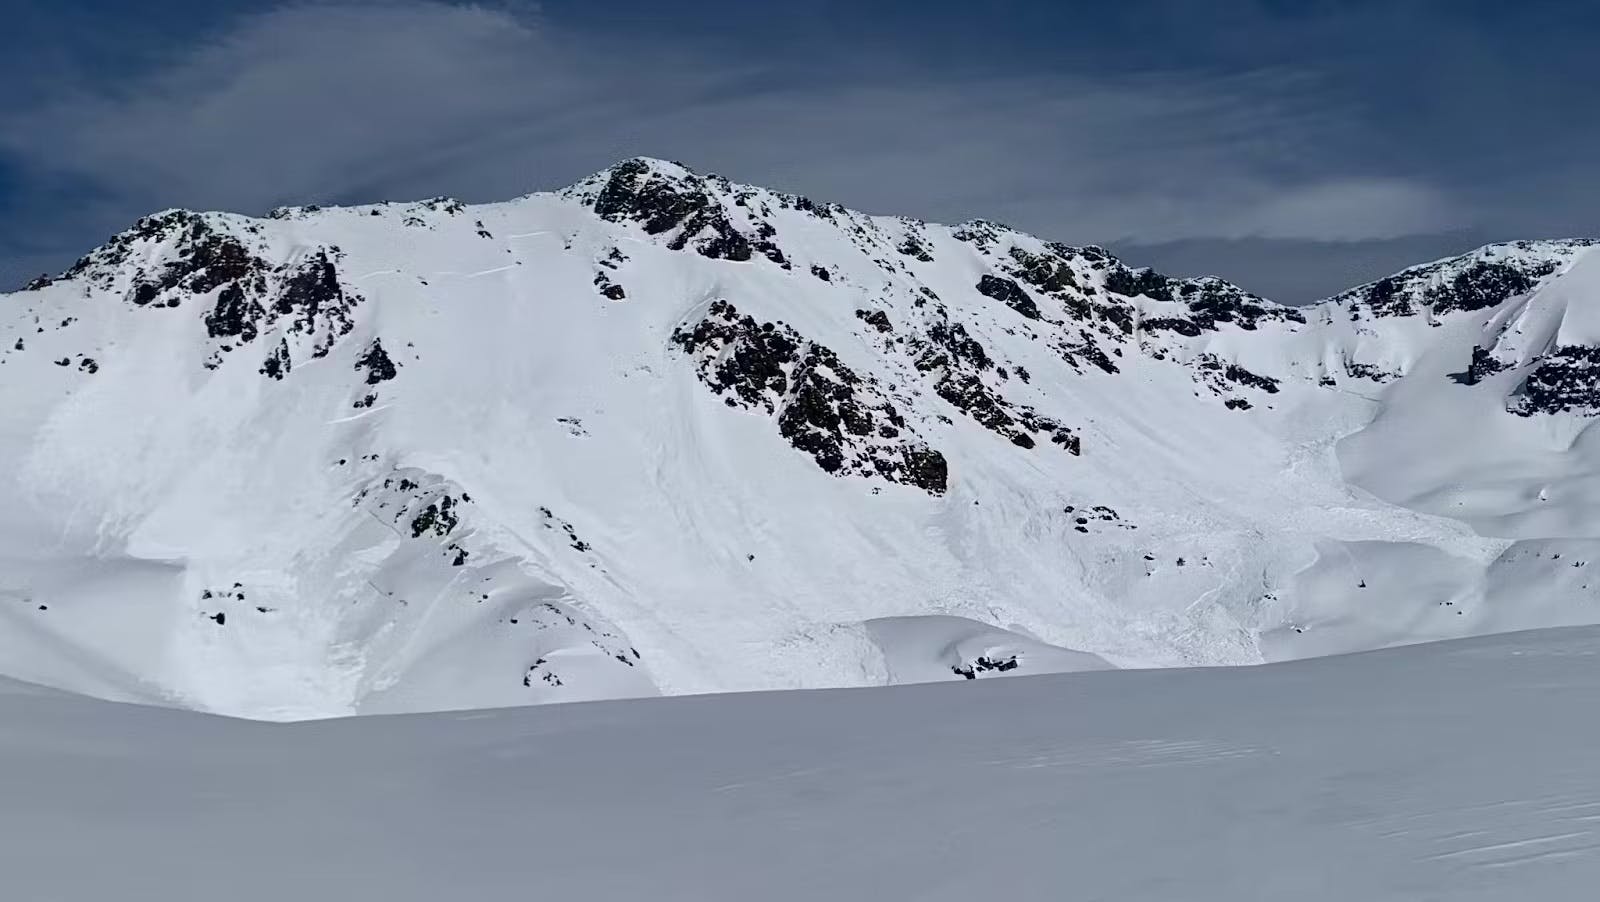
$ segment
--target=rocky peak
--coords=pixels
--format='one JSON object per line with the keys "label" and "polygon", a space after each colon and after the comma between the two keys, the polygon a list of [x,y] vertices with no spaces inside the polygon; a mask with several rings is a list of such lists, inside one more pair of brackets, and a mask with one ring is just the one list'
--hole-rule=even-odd
{"label": "rocky peak", "polygon": [[623,160],[582,179],[559,192],[563,196],[595,209],[597,213],[608,220],[619,221],[630,218],[627,214],[634,211],[637,196],[655,193],[669,193],[676,196],[699,195],[709,202],[712,183],[706,178],[684,164],[648,157],[640,156]]}
{"label": "rocky peak", "polygon": [[640,156],[618,164],[568,189],[566,195],[590,206],[601,219],[613,222],[638,224],[647,235],[668,237],[667,246],[675,251],[691,247],[704,257],[742,262],[759,255],[787,269],[791,265],[772,239],[776,232],[770,222],[743,211],[737,215],[732,208],[740,205],[730,202],[731,184],[717,176],[702,176],[683,165]]}
{"label": "rocky peak", "polygon": [[1345,308],[1354,316],[1388,317],[1413,315],[1425,310],[1438,314],[1487,309],[1515,296],[1528,293],[1570,264],[1579,252],[1598,243],[1595,238],[1522,241],[1486,245],[1466,254],[1415,266],[1373,282],[1347,290],[1318,304]]}

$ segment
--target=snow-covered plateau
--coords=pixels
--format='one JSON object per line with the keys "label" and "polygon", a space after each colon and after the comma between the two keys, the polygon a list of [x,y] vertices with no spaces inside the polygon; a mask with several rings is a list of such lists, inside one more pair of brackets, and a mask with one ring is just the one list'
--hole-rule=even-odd
{"label": "snow-covered plateau", "polygon": [[[879,216],[635,158],[565,189],[482,206],[451,201],[279,210],[264,218],[173,210],[145,218],[61,274],[0,297],[0,674],[96,697],[277,721],[719,691],[861,686],[1105,669],[1253,664],[1600,619],[1600,331],[1600,254],[1587,239],[1516,242],[1413,268],[1308,307],[1284,307],[1216,278],[1176,279],[980,220],[951,226]],[[938,722],[972,699],[1010,699],[987,726],[960,728],[1022,773],[1032,730],[1073,730],[1076,713],[1025,721],[1026,705],[1065,712],[1106,685],[1251,691],[1333,671],[1376,686],[1353,662],[1455,661],[1463,651],[1414,651],[1236,674],[1105,674],[955,695],[891,693],[928,717],[925,751],[945,741]],[[471,743],[478,790],[492,803],[524,735],[634,712],[648,724],[669,716],[634,706],[501,715],[437,741]],[[1017,803],[999,821],[975,784],[906,822],[957,855],[1056,814]],[[1124,737],[1115,732],[1071,761],[1166,760],[1276,761],[1292,786],[1291,753],[1227,751],[1214,736]],[[472,854],[595,856],[528,809],[470,826]],[[813,695],[736,703],[727,718],[843,701],[813,741],[834,743],[873,702]],[[363,815],[424,832],[448,827],[381,800],[381,771],[349,791],[373,793]],[[139,723],[249,738],[251,726],[108,707]],[[1044,847],[1008,846],[1058,863],[1088,861],[1110,828]],[[332,725],[291,734],[359,759],[356,727]],[[760,792],[856,792],[782,779],[753,762]],[[1199,851],[1227,838],[1198,821],[1166,841]],[[518,778],[601,791],[531,758]],[[382,720],[370,735],[412,744],[416,720]],[[7,704],[86,712],[90,703],[24,697]],[[238,754],[214,765],[255,781],[261,766]],[[1288,851],[1257,845],[1263,868]],[[207,843],[183,840],[203,870]],[[712,711],[681,701],[660,712]],[[1286,695],[1276,716],[1300,717]]]}
{"label": "snow-covered plateau", "polygon": [[364,902],[525,899],[969,902],[978,899],[1133,902],[1591,900],[1600,881],[1600,720],[1600,628],[1580,627],[1468,639],[1251,667],[1121,671],[866,689],[740,694],[273,724],[94,700],[0,680],[0,897],[33,902],[278,902],[301,899]]}

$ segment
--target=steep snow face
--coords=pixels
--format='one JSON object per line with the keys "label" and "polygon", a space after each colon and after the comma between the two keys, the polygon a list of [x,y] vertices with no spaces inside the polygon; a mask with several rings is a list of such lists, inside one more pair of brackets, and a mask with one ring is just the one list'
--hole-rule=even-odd
{"label": "steep snow face", "polygon": [[1593,248],[1585,241],[1516,243],[1413,269],[1306,309],[1283,307],[1216,279],[1175,279],[979,220],[953,227],[864,214],[639,158],[558,192],[476,207],[453,201],[277,211],[266,219],[172,211],[145,219],[61,275],[0,299],[0,673],[79,691],[268,718],[508,705],[665,693],[862,684],[1120,666],[1247,663],[1532,625],[1600,620],[1585,568],[1596,550],[1587,428],[1600,405]]}

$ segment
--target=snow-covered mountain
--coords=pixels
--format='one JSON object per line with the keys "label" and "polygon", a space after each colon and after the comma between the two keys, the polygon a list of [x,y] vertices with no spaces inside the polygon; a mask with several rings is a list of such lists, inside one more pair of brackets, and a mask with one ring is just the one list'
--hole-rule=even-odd
{"label": "snow-covered mountain", "polygon": [[66,271],[0,301],[0,673],[81,692],[267,718],[506,705],[663,693],[884,683],[1124,666],[1250,663],[1533,626],[1599,622],[1600,462],[1589,427],[1600,412],[1600,259],[1591,240],[1517,242],[1414,268],[1306,308],[1280,306],[1218,279],[1176,279],[980,220],[951,227],[873,215],[636,158],[559,191],[476,207],[453,201],[276,210],[269,218],[170,211],[144,219]]}

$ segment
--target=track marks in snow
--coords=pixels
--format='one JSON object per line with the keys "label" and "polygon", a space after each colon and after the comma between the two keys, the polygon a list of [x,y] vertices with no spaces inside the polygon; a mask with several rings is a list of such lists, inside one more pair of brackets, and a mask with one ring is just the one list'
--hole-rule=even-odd
{"label": "track marks in snow", "polygon": [[1529,799],[1509,799],[1472,805],[1426,810],[1383,820],[1363,826],[1389,825],[1376,835],[1387,842],[1402,842],[1410,846],[1416,861],[1472,870],[1496,870],[1562,862],[1600,855],[1600,833],[1588,825],[1600,823],[1600,800],[1575,800],[1565,794]]}
{"label": "track marks in snow", "polygon": [[827,768],[819,766],[799,769],[788,772],[751,780],[739,781],[720,785],[713,787],[712,791],[718,793],[737,791],[753,787],[766,787],[820,774],[826,772]]}
{"label": "track marks in snow", "polygon": [[507,271],[514,269],[518,264],[507,265],[469,272],[464,272],[452,270],[435,270],[430,274],[434,276],[455,276],[470,279]]}
{"label": "track marks in snow", "polygon": [[1088,745],[1016,758],[1009,758],[990,761],[991,765],[1023,770],[1043,768],[1097,769],[1190,766],[1276,754],[1275,750],[1247,745],[1238,745],[1212,740],[1175,740],[1145,739]]}
{"label": "track marks in snow", "polygon": [[356,421],[370,417],[393,406],[391,403],[371,408],[366,408],[355,414],[327,421],[325,425],[336,425]]}
{"label": "track marks in snow", "polygon": [[467,274],[466,278],[477,278],[483,276],[506,271],[513,269],[516,264],[512,264],[478,271]]}
{"label": "track marks in snow", "polygon": [[1600,847],[1600,843],[1590,842],[1568,847],[1544,848],[1552,844],[1594,837],[1594,832],[1585,830],[1471,846],[1430,856],[1426,860],[1437,861],[1459,859],[1467,860],[1472,866],[1490,868],[1515,866],[1546,859],[1570,857],[1586,854]]}

